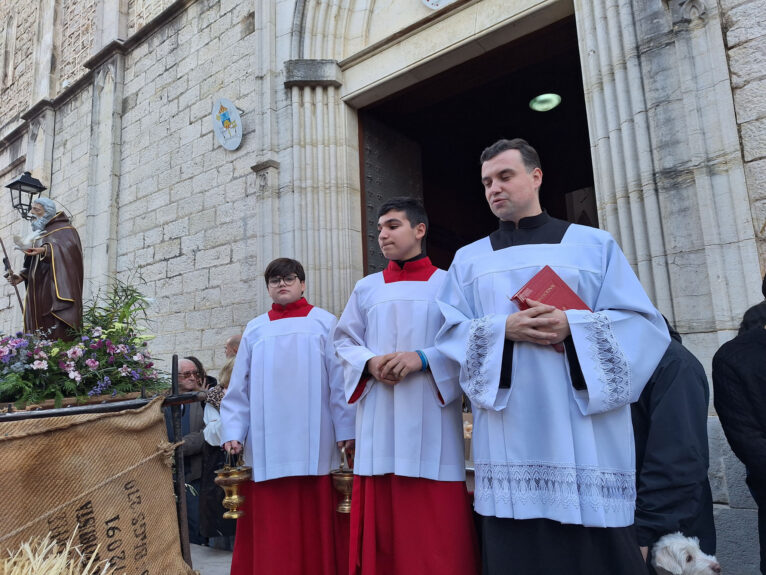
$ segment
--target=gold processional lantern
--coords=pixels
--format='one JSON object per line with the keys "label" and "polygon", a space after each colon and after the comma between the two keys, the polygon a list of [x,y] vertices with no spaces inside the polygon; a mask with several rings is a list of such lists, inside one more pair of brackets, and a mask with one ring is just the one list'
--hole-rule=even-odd
{"label": "gold processional lantern", "polygon": [[342,499],[336,507],[336,511],[342,513],[350,513],[351,509],[351,497],[353,485],[353,468],[349,467],[346,452],[346,447],[341,448],[341,465],[339,469],[331,471],[333,485],[338,492],[342,495]]}
{"label": "gold processional lantern", "polygon": [[242,456],[242,451],[239,455],[236,468],[230,465],[231,459],[231,454],[227,452],[226,462],[223,468],[215,471],[217,478],[213,481],[224,489],[225,495],[222,504],[228,510],[222,514],[224,519],[237,519],[243,516],[244,512],[241,508],[244,502],[245,497],[239,493],[239,486],[252,478],[251,467],[245,466]]}
{"label": "gold processional lantern", "polygon": [[47,189],[40,181],[30,175],[32,174],[27,171],[4,187],[10,190],[13,208],[17,210],[24,219],[31,220],[32,216],[29,215],[32,204],[41,193],[43,191]]}

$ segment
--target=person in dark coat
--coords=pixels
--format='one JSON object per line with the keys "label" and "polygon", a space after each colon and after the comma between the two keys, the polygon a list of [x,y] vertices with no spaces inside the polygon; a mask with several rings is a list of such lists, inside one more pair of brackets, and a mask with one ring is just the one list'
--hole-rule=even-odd
{"label": "person in dark coat", "polygon": [[[637,491],[635,524],[638,540],[645,557],[651,557],[651,548],[662,535],[679,531],[685,535],[697,537],[704,553],[715,555],[716,541],[711,490],[708,478],[709,461],[707,423],[709,387],[704,368],[694,355],[681,344],[681,336],[668,324],[671,340],[667,350],[639,398],[631,407],[636,447],[636,469]],[[650,574],[655,572],[649,565]]]}
{"label": "person in dark coat", "polygon": [[747,473],[746,482],[758,507],[758,522],[761,564],[761,572],[766,574],[766,319],[757,314],[751,314],[743,323],[744,331],[732,340],[722,345],[715,355],[713,361],[714,404],[727,439],[735,455],[744,463]]}
{"label": "person in dark coat", "polygon": [[762,285],[762,292],[765,299],[761,302],[748,309],[745,313],[738,332],[739,336],[755,325],[762,325],[766,324],[766,276],[765,274]]}
{"label": "person in dark coat", "polygon": [[[189,542],[193,544],[204,545],[208,540],[201,535],[199,528],[199,497],[200,483],[202,475],[204,438],[203,434],[204,420],[204,404],[194,402],[181,406],[182,415],[181,420],[183,446],[182,447],[186,488],[187,514],[189,534]],[[200,360],[193,356],[187,356],[180,360],[178,366],[178,378],[179,394],[198,391],[205,391],[217,385],[217,381],[214,377],[207,375]],[[175,437],[170,410],[166,410],[165,415],[167,429],[169,439],[174,442],[180,440]]]}

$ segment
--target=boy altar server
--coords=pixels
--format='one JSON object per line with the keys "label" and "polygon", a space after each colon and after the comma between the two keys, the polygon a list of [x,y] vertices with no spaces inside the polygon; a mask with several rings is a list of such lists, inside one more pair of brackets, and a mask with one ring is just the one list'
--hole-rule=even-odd
{"label": "boy altar server", "polygon": [[293,259],[279,258],[269,263],[264,275],[273,304],[270,311],[251,320],[245,329],[237,354],[228,390],[221,403],[222,440],[227,451],[238,454],[244,447],[246,464],[252,466],[252,481],[245,486],[245,514],[238,522],[231,571],[231,575],[339,575],[347,571],[348,547],[348,519],[335,512],[335,494],[328,472],[340,464],[337,446],[353,447],[355,409],[347,404],[343,395],[342,370],[332,345],[331,334],[337,322],[335,316],[308,303],[304,298],[305,274],[301,264]]}
{"label": "boy altar server", "polygon": [[477,572],[476,540],[465,485],[464,444],[462,434],[461,396],[456,366],[432,346],[443,320],[434,298],[445,276],[422,252],[422,243],[427,231],[427,218],[422,206],[412,198],[396,198],[382,205],[378,213],[379,244],[390,265],[383,271],[363,278],[356,285],[334,333],[337,352],[344,364],[345,392],[349,403],[357,405],[355,474],[352,498],[349,573],[383,575],[417,574],[463,575]]}
{"label": "boy altar server", "polygon": [[[541,210],[539,196],[542,174],[537,152],[522,139],[498,141],[481,154],[481,176],[490,210],[500,219],[498,231],[458,250],[437,299],[446,321],[435,342],[438,349],[461,364],[460,383],[472,402],[474,418],[473,442],[476,482],[474,505],[480,520],[484,574],[607,575],[645,575],[646,570],[632,526],[635,500],[635,455],[629,403],[635,402],[670,342],[663,317],[655,310],[614,239],[604,231],[553,219]],[[562,310],[527,299],[529,309],[522,311],[509,299],[546,265],[550,266],[592,310]]]}

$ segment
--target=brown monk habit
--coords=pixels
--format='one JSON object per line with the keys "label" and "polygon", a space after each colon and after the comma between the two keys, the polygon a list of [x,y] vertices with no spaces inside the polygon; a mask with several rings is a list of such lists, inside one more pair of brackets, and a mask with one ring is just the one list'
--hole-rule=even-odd
{"label": "brown monk habit", "polygon": [[24,328],[27,333],[40,330],[48,332],[47,339],[72,340],[71,329],[81,329],[82,319],[83,258],[79,235],[63,212],[59,212],[47,223],[41,237],[35,242],[35,246],[45,248],[45,254],[26,257],[21,274],[25,277],[27,288],[24,309]]}

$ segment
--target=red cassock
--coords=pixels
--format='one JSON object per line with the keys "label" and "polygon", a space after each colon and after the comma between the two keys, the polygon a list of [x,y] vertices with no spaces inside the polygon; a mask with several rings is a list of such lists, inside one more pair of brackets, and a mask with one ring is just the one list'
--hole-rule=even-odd
{"label": "red cassock", "polygon": [[349,575],[468,575],[481,572],[477,538],[473,525],[470,499],[464,482],[440,481],[387,474],[382,476],[355,476],[352,497],[349,569]]}
{"label": "red cassock", "polygon": [[259,482],[249,482],[243,486],[245,515],[238,520],[230,575],[345,575],[348,571],[349,516],[335,511],[339,495],[332,486],[331,478],[327,475],[288,477]]}

